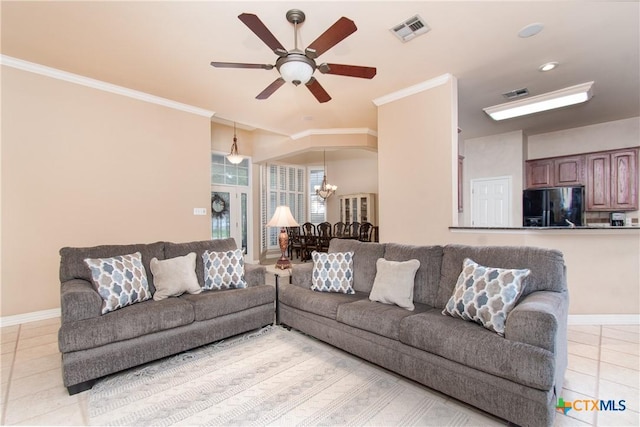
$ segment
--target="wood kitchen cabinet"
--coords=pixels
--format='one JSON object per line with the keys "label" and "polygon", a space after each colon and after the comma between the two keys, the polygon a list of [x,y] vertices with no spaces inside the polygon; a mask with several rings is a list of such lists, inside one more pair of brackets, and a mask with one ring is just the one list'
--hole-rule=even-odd
{"label": "wood kitchen cabinet", "polygon": [[526,188],[541,188],[554,186],[554,159],[550,158],[551,159],[545,159],[531,160],[526,162]]}
{"label": "wood kitchen cabinet", "polygon": [[638,210],[638,148],[636,148],[587,154],[587,180],[586,187],[587,211]]}
{"label": "wood kitchen cabinet", "polygon": [[639,186],[638,169],[639,147],[632,148],[532,160],[527,161],[525,166],[526,188],[535,188],[585,185],[586,211],[625,211],[638,210],[638,190]]}
{"label": "wood kitchen cabinet", "polygon": [[569,186],[584,185],[585,179],[584,165],[585,159],[584,155],[569,156],[532,160],[526,162],[526,188],[538,188],[564,186]]}

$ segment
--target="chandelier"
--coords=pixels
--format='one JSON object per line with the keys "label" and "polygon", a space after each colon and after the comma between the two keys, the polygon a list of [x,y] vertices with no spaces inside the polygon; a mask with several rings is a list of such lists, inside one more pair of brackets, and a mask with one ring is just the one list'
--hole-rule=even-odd
{"label": "chandelier", "polygon": [[334,194],[338,187],[335,185],[328,184],[327,180],[326,167],[326,152],[323,152],[324,172],[322,183],[320,186],[314,186],[314,189],[317,195],[324,200],[325,200],[333,194]]}

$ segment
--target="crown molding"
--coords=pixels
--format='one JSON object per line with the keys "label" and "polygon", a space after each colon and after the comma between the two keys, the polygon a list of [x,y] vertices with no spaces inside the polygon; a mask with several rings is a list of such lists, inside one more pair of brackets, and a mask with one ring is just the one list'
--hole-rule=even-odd
{"label": "crown molding", "polygon": [[185,112],[205,117],[210,118],[215,114],[215,112],[185,104],[146,93],[109,83],[64,71],[12,57],[5,55],[0,55],[0,64],[6,66],[33,73],[76,84],[119,95]]}
{"label": "crown molding", "polygon": [[453,77],[450,72],[426,81],[397,91],[374,99],[371,101],[378,107],[385,104],[422,92],[444,84],[451,80]]}
{"label": "crown molding", "polygon": [[293,140],[297,140],[308,136],[317,135],[342,135],[361,134],[365,134],[370,135],[376,137],[378,136],[377,132],[372,130],[368,128],[329,128],[327,129],[311,129],[294,134],[289,137]]}

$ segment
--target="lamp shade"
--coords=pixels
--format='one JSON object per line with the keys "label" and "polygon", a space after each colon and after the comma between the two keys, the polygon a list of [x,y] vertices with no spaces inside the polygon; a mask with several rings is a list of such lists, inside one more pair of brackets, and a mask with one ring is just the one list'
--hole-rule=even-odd
{"label": "lamp shade", "polygon": [[269,227],[294,227],[299,225],[293,217],[290,210],[288,206],[282,205],[277,207],[272,218],[266,225]]}

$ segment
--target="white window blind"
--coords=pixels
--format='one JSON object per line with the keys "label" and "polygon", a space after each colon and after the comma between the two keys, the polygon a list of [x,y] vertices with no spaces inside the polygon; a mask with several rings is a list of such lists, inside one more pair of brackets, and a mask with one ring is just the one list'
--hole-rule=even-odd
{"label": "white window blind", "polygon": [[261,176],[263,180],[261,188],[261,217],[263,221],[261,225],[261,246],[262,250],[278,248],[278,238],[279,230],[273,227],[266,227],[265,224],[270,220],[274,213],[278,205],[288,205],[295,220],[301,224],[305,222],[306,215],[305,214],[305,168],[296,166],[268,164],[265,166],[261,166],[262,170]]}
{"label": "white window blind", "polygon": [[309,221],[316,224],[326,221],[326,205],[324,200],[315,194],[315,186],[321,186],[324,175],[324,170],[312,168],[309,172]]}

